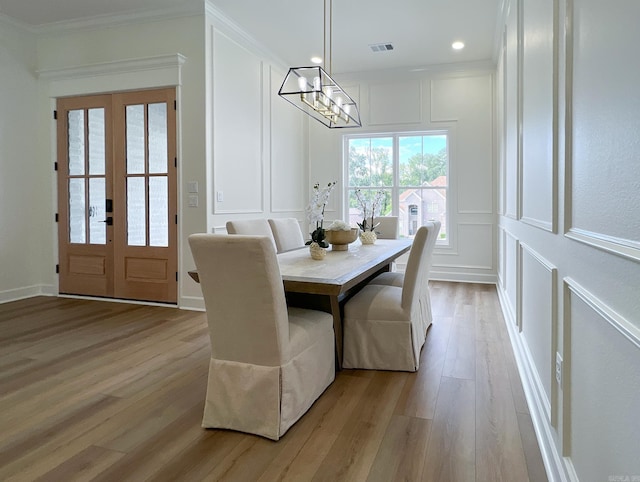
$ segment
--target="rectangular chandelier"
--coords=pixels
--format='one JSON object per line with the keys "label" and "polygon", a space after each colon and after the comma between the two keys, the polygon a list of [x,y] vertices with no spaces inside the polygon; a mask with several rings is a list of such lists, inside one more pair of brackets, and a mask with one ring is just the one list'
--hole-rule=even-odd
{"label": "rectangular chandelier", "polygon": [[290,68],[279,90],[278,94],[293,105],[329,128],[340,128],[361,127],[360,115],[355,101],[319,66],[311,67],[296,67]]}

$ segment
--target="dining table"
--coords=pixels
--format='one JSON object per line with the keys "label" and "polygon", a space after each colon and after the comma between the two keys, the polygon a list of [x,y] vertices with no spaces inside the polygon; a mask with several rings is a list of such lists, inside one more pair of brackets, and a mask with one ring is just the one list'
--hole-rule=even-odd
{"label": "dining table", "polygon": [[[394,260],[410,250],[412,240],[407,238],[398,239],[379,239],[373,244],[364,245],[358,240],[348,245],[348,249],[341,251],[328,249],[325,257],[321,260],[312,259],[307,246],[279,253],[277,257],[288,305],[327,311],[332,315],[334,328],[336,360],[336,368],[341,370],[343,353],[342,316],[344,303],[369,281],[382,272],[389,271]],[[196,271],[189,271],[190,276],[196,281],[200,282]]]}

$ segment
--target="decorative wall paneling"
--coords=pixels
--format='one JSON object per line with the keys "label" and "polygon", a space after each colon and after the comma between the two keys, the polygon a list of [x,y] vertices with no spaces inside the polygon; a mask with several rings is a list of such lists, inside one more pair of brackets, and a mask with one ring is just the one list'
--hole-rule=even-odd
{"label": "decorative wall paneling", "polygon": [[506,232],[502,226],[498,226],[497,247],[497,282],[498,290],[505,290],[505,281],[506,277],[505,273],[506,267],[506,255],[505,251],[506,237]]}
{"label": "decorative wall paneling", "polygon": [[500,291],[502,295],[501,299],[507,322],[515,326],[518,332],[520,331],[519,296],[520,283],[518,281],[520,278],[520,253],[519,240],[511,233],[503,228],[503,250],[504,268],[502,289]]}
{"label": "decorative wall paneling", "polygon": [[[453,122],[456,127],[456,139],[451,139],[452,149],[456,148],[454,159],[465,159],[463,176],[459,171],[462,167],[459,163],[452,163],[452,169],[458,169],[458,172],[450,173],[456,188],[449,191],[456,196],[456,214],[491,215],[494,211],[494,167],[491,157],[493,153],[493,77],[488,75],[455,78],[433,79],[430,83],[430,122]],[[479,118],[489,116],[486,123],[477,123],[469,122],[469,118]]]}
{"label": "decorative wall paneling", "polygon": [[[637,158],[637,134],[640,130],[640,100],[637,94],[637,87],[640,82],[640,64],[628,60],[636,57],[635,47],[640,41],[640,32],[633,21],[640,16],[640,3],[630,0],[623,1],[614,12],[604,3],[593,0],[576,0],[568,3],[566,41],[566,101],[567,123],[566,127],[565,232],[567,237],[589,245],[640,262],[640,219],[636,200],[640,185],[640,164]],[[615,196],[606,195],[609,190],[615,192]]]}
{"label": "decorative wall paneling", "polygon": [[288,103],[276,95],[285,76],[285,72],[270,66],[268,87],[270,104],[270,113],[268,134],[270,170],[270,211],[274,213],[303,213],[306,205],[309,191],[307,175],[303,124],[297,111]]}
{"label": "decorative wall paneling", "polygon": [[450,268],[456,268],[472,270],[493,270],[494,266],[487,262],[493,258],[492,254],[494,243],[494,225],[491,223],[459,222],[457,225],[457,237],[459,246],[455,250],[444,252],[442,256],[456,256],[456,264],[450,264],[439,262],[434,262],[433,267]]}
{"label": "decorative wall paneling", "polygon": [[390,84],[370,84],[369,89],[368,103],[369,105],[369,126],[380,126],[402,124],[417,124],[423,122],[422,107],[422,93],[421,84],[419,79],[411,79],[413,80]]}
{"label": "decorative wall paneling", "polygon": [[[263,63],[260,57],[220,31],[212,27],[212,47],[213,121],[213,176],[212,185],[216,194],[212,201],[214,214],[259,214],[265,212],[264,201],[264,194],[263,123]],[[223,201],[217,201],[217,192],[223,192]]]}
{"label": "decorative wall paneling", "polygon": [[521,175],[522,146],[520,129],[521,123],[521,43],[520,39],[521,35],[520,2],[517,0],[513,0],[507,3],[504,48],[504,114],[505,126],[503,143],[505,155],[504,176],[504,208],[505,216],[512,219],[520,219],[520,195],[522,182]]}
{"label": "decorative wall paneling", "polygon": [[[505,157],[500,180],[504,215],[500,220],[499,261],[499,294],[549,480],[629,480],[640,473],[637,451],[640,442],[637,396],[640,391],[640,323],[635,315],[638,311],[640,223],[637,208],[640,192],[640,165],[637,161],[640,100],[633,86],[640,82],[640,65],[629,61],[640,38],[634,18],[640,17],[640,3],[624,0],[614,10],[598,0],[512,0],[505,13],[506,32],[501,66],[504,84],[497,83],[498,107],[504,114],[504,126],[498,126]],[[561,354],[560,383],[555,378],[555,353]],[[530,149],[530,139],[546,142]],[[550,138],[552,159],[538,150],[547,151]],[[517,142],[521,142],[522,158],[517,157]],[[521,28],[521,35],[514,41],[514,30]],[[562,220],[562,232],[552,227]],[[565,284],[558,287],[560,273]],[[535,196],[546,196],[540,204]],[[549,104],[549,89],[554,99]]]}
{"label": "decorative wall paneling", "polygon": [[552,405],[551,400],[556,400],[557,392],[557,386],[555,382],[555,356],[557,344],[557,268],[526,244],[520,243],[521,272],[521,335],[532,370],[538,391],[542,400],[548,419],[552,422],[552,411],[556,411],[556,404]]}
{"label": "decorative wall paneling", "polygon": [[522,181],[520,194],[521,218],[523,222],[548,231],[555,232],[557,224],[557,64],[557,6],[555,0],[522,0],[520,4],[522,11],[522,33],[520,37],[522,44],[522,68],[521,94],[522,106],[519,130],[522,134]]}
{"label": "decorative wall paneling", "polygon": [[497,182],[495,192],[497,203],[496,207],[498,216],[505,216],[506,196],[505,182],[506,178],[506,148],[504,140],[506,139],[505,105],[505,94],[506,84],[505,80],[506,50],[506,27],[502,27],[501,42],[498,51],[497,57],[498,61],[495,79],[495,103],[496,121],[495,125],[497,142],[494,151],[497,158],[497,169],[496,178]]}
{"label": "decorative wall paneling", "polygon": [[640,417],[628,415],[637,414],[640,389],[640,367],[637,361],[640,356],[640,328],[630,320],[619,315],[615,310],[571,278],[566,277],[564,281],[564,364],[563,451],[577,477],[581,480],[611,480],[612,476],[628,477],[628,481],[640,473],[640,460],[638,456],[638,442],[640,438]]}

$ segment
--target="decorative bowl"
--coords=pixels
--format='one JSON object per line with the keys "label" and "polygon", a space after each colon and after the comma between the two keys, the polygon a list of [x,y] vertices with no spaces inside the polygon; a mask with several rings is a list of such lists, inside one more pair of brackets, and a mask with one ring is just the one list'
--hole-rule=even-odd
{"label": "decorative bowl", "polygon": [[348,250],[348,245],[358,239],[359,228],[352,228],[348,231],[342,230],[325,230],[325,237],[326,241],[332,245],[332,250],[337,251],[341,251]]}

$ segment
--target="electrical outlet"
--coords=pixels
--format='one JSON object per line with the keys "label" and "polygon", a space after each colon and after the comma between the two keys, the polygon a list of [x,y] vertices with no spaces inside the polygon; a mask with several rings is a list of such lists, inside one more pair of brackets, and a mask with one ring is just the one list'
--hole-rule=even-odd
{"label": "electrical outlet", "polygon": [[223,202],[224,200],[224,196],[223,191],[217,191],[216,196],[217,202]]}
{"label": "electrical outlet", "polygon": [[563,360],[559,352],[556,353],[555,373],[555,377],[557,382],[560,387],[562,387],[562,376],[563,364]]}

